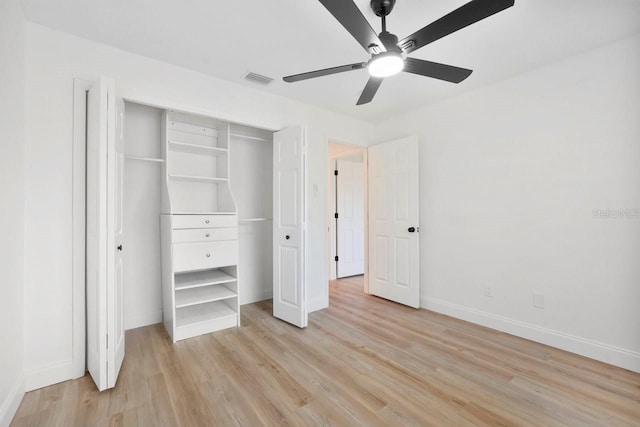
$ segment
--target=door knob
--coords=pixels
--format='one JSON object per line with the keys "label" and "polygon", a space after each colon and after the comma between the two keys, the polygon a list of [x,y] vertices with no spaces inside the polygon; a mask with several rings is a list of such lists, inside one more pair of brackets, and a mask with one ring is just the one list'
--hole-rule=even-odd
{"label": "door knob", "polygon": [[291,236],[287,235],[286,234],[285,239],[289,240],[291,238],[289,237]]}
{"label": "door knob", "polygon": [[416,231],[415,227],[409,227],[408,230],[408,232],[413,233]]}
{"label": "door knob", "polygon": [[120,246],[117,246],[117,250],[122,251],[123,250],[123,246],[122,245],[118,245]]}

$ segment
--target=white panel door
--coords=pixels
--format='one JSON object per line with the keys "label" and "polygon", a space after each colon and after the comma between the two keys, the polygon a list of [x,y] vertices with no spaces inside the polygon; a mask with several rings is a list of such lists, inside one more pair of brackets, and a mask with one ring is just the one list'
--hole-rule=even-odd
{"label": "white panel door", "polygon": [[122,134],[122,111],[116,111],[114,80],[101,78],[89,91],[87,106],[87,260],[87,368],[100,391],[114,387],[124,356],[123,290],[122,275],[122,185],[123,181]]}
{"label": "white panel door", "polygon": [[336,160],[336,169],[339,173],[336,177],[336,211],[338,215],[336,221],[337,247],[336,253],[338,257],[337,266],[337,278],[364,274],[364,196],[363,173],[363,163],[345,160]]}
{"label": "white panel door", "polygon": [[304,272],[304,180],[305,176],[304,163],[304,131],[302,127],[286,128],[274,134],[273,173],[274,177],[273,234],[273,312],[274,316],[301,328],[307,326],[307,315],[305,299]]}
{"label": "white panel door", "polygon": [[369,226],[369,289],[371,294],[413,307],[419,308],[419,198],[418,141],[414,136],[369,147],[368,152]]}

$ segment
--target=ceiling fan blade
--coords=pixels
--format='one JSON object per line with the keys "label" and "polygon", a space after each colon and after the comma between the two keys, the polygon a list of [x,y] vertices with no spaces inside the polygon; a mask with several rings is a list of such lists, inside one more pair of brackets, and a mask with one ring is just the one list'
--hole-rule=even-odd
{"label": "ceiling fan blade", "polygon": [[319,0],[323,5],[340,23],[364,48],[368,52],[371,45],[377,45],[381,51],[386,51],[384,46],[367,20],[356,5],[352,0]]}
{"label": "ceiling fan blade", "polygon": [[405,53],[410,53],[424,46],[481,20],[493,15],[514,5],[514,0],[473,0],[468,3],[428,25],[420,30],[401,40],[398,45],[403,48]]}
{"label": "ceiling fan blade", "polygon": [[362,105],[371,102],[382,82],[384,78],[370,77],[359,99],[358,100],[356,105]]}
{"label": "ceiling fan blade", "polygon": [[319,70],[293,75],[284,77],[283,80],[290,83],[313,78],[320,77],[343,72],[362,69],[366,67],[366,63],[358,63],[354,64],[340,66]]}
{"label": "ceiling fan blade", "polygon": [[412,58],[406,58],[403,71],[415,74],[429,77],[454,83],[459,83],[467,78],[474,71],[467,69],[461,68],[444,64],[438,63]]}

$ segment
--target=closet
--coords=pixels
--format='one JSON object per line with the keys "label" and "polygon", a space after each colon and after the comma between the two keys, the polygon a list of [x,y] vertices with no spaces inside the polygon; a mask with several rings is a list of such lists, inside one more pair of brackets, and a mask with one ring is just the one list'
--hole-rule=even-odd
{"label": "closet", "polygon": [[163,322],[173,341],[240,325],[240,305],[271,298],[273,259],[272,225],[273,197],[273,132],[227,122],[213,118],[126,102],[124,112],[123,228],[124,314],[125,329]]}

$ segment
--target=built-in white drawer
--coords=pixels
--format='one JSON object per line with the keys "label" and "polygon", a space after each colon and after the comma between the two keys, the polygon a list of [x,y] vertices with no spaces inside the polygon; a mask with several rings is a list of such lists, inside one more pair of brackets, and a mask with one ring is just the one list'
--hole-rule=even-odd
{"label": "built-in white drawer", "polygon": [[172,215],[172,229],[213,228],[237,227],[237,215]]}
{"label": "built-in white drawer", "polygon": [[174,272],[180,272],[198,270],[234,265],[238,263],[238,240],[230,240],[228,241],[222,241],[202,243],[181,243],[172,245],[173,250]]}
{"label": "built-in white drawer", "polygon": [[202,242],[214,241],[237,240],[238,238],[238,231],[237,227],[233,227],[229,228],[194,229],[182,229],[172,230],[172,243],[179,243]]}

